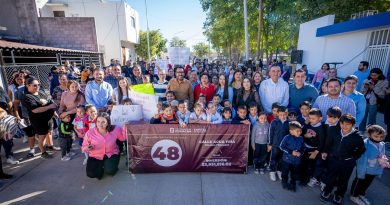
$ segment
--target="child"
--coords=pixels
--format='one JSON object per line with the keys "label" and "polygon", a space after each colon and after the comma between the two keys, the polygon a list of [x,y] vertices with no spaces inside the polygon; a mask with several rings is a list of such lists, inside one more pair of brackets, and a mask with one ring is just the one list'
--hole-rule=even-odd
{"label": "child", "polygon": [[[88,115],[87,121],[85,122],[86,132],[96,127],[97,114],[97,110],[95,106],[90,104],[91,105],[87,105],[85,108]],[[85,152],[85,158],[83,162],[83,165],[86,165],[88,158],[88,153]]]}
{"label": "child", "polygon": [[175,114],[177,112],[178,108],[178,101],[176,100],[172,100],[170,104],[170,105],[172,108],[173,113]]}
{"label": "child", "polygon": [[297,121],[297,118],[298,116],[295,110],[291,110],[293,111],[289,111],[288,114],[288,119],[290,122],[295,121]]}
{"label": "child", "polygon": [[265,112],[260,112],[258,116],[258,120],[253,126],[251,134],[251,144],[254,151],[254,156],[255,174],[259,173],[264,174],[264,170],[265,162],[267,154],[267,144],[269,136],[268,137],[269,131],[269,124],[267,121],[267,117]]}
{"label": "child", "polygon": [[1,129],[0,138],[0,152],[1,150],[1,146],[3,146],[5,151],[5,154],[7,159],[7,163],[15,165],[15,164],[19,164],[19,161],[14,158],[12,150],[14,144],[13,142],[13,138],[19,129],[19,127],[16,118],[13,116],[8,114],[5,108],[0,108],[0,131]]}
{"label": "child", "polygon": [[207,121],[207,117],[205,113],[203,111],[203,105],[200,103],[195,103],[194,108],[194,112],[193,112],[190,114],[189,123],[206,123]]}
{"label": "child", "polygon": [[116,104],[115,101],[114,102],[111,98],[109,101],[108,99],[107,106],[107,111],[106,111],[110,116],[114,105]]}
{"label": "child", "polygon": [[343,114],[340,119],[340,130],[339,134],[332,136],[328,135],[327,139],[326,144],[328,150],[324,153],[323,158],[328,157],[328,174],[325,183],[326,185],[324,190],[321,194],[320,199],[322,201],[329,201],[332,191],[335,186],[337,187],[332,200],[334,204],[341,204],[345,193],[347,189],[349,179],[355,166],[357,159],[363,154],[365,150],[363,138],[360,134],[359,131],[354,129],[356,121],[354,117],[350,114]]}
{"label": "child", "polygon": [[[296,190],[296,183],[297,177],[299,173],[299,166],[301,159],[302,154],[305,148],[303,141],[303,137],[301,136],[302,128],[298,121],[294,121],[289,123],[289,133],[291,134],[285,136],[281,142],[280,148],[283,153],[282,162],[282,185],[283,189],[287,189],[293,192],[297,191]],[[288,181],[290,173],[290,183]]]}
{"label": "child", "polygon": [[305,101],[301,103],[299,107],[300,107],[300,114],[297,119],[297,120],[303,127],[303,132],[305,132],[305,128],[309,123],[309,111],[310,111],[312,107],[311,108],[311,103],[309,101]]}
{"label": "child", "polygon": [[390,168],[390,165],[387,158],[385,154],[385,144],[383,141],[385,137],[385,129],[378,125],[370,125],[367,129],[368,138],[364,140],[364,143],[366,150],[362,156],[357,160],[357,175],[354,180],[352,184],[351,191],[351,195],[350,199],[357,204],[371,204],[365,196],[365,192],[372,182],[376,176],[382,175],[384,168]]}
{"label": "child", "polygon": [[221,96],[217,94],[216,93],[213,97],[212,101],[215,106],[216,106],[217,112],[221,114],[222,113],[223,107],[220,105],[221,101]]}
{"label": "child", "polygon": [[278,107],[282,106],[281,105],[280,103],[276,102],[272,104],[272,113],[268,115],[267,119],[270,124],[275,118],[277,118]]}
{"label": "child", "polygon": [[231,115],[232,113],[231,117],[233,118],[236,117],[237,114],[236,111],[232,106],[231,102],[227,99],[226,98],[223,102],[223,107],[229,107],[231,110]]}
{"label": "child", "polygon": [[201,94],[200,95],[197,102],[203,105],[203,109],[205,109],[207,104],[206,102],[206,98],[205,95]]}
{"label": "child", "polygon": [[167,103],[163,103],[162,107],[163,111],[164,112],[160,114],[156,114],[150,121],[150,124],[174,124],[178,123],[178,121],[175,114],[174,115],[172,107],[171,105]]}
{"label": "child", "polygon": [[67,115],[61,119],[61,122],[59,128],[59,141],[61,149],[61,161],[69,161],[74,154],[74,153],[70,151],[73,143],[72,136],[74,127],[71,121],[70,115]]}
{"label": "child", "polygon": [[245,105],[242,105],[237,108],[237,116],[233,118],[231,124],[243,124],[250,125],[250,122],[247,117],[247,109]]}
{"label": "child", "polygon": [[162,113],[162,106],[163,102],[160,97],[157,104],[157,113]]}
{"label": "child", "polygon": [[133,105],[133,103],[131,99],[130,98],[126,98],[122,100],[122,105]]}
{"label": "child", "polygon": [[86,123],[88,119],[88,115],[86,115],[85,105],[78,105],[76,108],[76,115],[72,123],[75,131],[79,139],[79,145],[82,146],[83,139],[85,134],[87,130],[86,125]]}
{"label": "child", "polygon": [[251,124],[252,127],[255,123],[256,124],[258,116],[258,111],[256,102],[252,102],[250,103],[249,104],[249,108],[248,119],[250,120]]}
{"label": "child", "polygon": [[269,138],[267,150],[271,150],[270,171],[270,177],[271,181],[276,181],[276,172],[280,181],[282,178],[281,167],[281,163],[282,153],[279,147],[280,144],[284,136],[286,136],[289,132],[289,122],[287,118],[288,114],[288,112],[287,108],[283,106],[279,106],[277,109],[277,118],[271,122],[269,134]]}
{"label": "child", "polygon": [[166,97],[165,95],[167,102],[170,104],[174,99],[175,101],[175,96],[173,91],[167,91],[166,93]]}
{"label": "child", "polygon": [[207,122],[211,124],[221,124],[222,122],[222,117],[220,113],[218,112],[217,111],[215,104],[213,102],[209,102],[207,112],[206,110],[207,116],[206,114],[207,120]]}
{"label": "child", "polygon": [[188,125],[189,121],[190,113],[186,108],[185,102],[184,100],[180,100],[178,103],[178,111],[176,112],[176,116],[179,121],[180,126],[184,128],[185,127]]}
{"label": "child", "polygon": [[306,128],[305,134],[303,133],[304,137],[304,141],[306,149],[303,156],[302,165],[302,173],[301,186],[306,184],[311,187],[318,185],[321,178],[324,162],[320,157],[322,152],[325,145],[326,132],[326,128],[322,121],[322,114],[320,110],[316,108],[312,108],[309,113],[309,124]]}
{"label": "child", "polygon": [[231,108],[227,107],[224,107],[222,111],[222,116],[223,120],[222,124],[230,124],[232,120],[232,112]]}

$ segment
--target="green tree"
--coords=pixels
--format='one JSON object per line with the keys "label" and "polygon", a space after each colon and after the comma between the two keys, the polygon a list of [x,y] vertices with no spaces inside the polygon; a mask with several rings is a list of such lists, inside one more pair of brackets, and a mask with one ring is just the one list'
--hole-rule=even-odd
{"label": "green tree", "polygon": [[173,37],[169,44],[171,48],[172,47],[186,47],[186,40],[183,40],[175,36],[176,37]]}
{"label": "green tree", "polygon": [[[167,40],[163,38],[163,36],[160,31],[161,30],[151,30],[150,32],[149,30],[150,49],[150,53],[152,58],[160,55],[166,48],[166,46]],[[139,44],[135,45],[135,48],[137,55],[146,60],[150,60],[148,58],[148,51],[147,36],[147,32],[141,31],[140,32],[140,40]]]}
{"label": "green tree", "polygon": [[197,57],[205,57],[205,56],[209,51],[209,46],[206,44],[202,42],[199,43],[194,45],[193,48],[194,52]]}

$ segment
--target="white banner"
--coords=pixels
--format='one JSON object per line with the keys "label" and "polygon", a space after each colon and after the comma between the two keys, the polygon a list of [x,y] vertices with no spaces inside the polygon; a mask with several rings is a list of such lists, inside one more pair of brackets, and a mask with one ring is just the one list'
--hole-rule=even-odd
{"label": "white banner", "polygon": [[142,93],[139,93],[131,90],[129,94],[129,98],[132,100],[133,104],[140,105],[142,106],[142,114],[145,121],[149,121],[157,112],[158,96],[151,95]]}
{"label": "white banner", "polygon": [[111,123],[111,124],[121,126],[127,122],[134,121],[139,121],[143,119],[142,108],[142,106],[140,105],[114,105],[110,115]]}
{"label": "white banner", "polygon": [[[167,60],[159,59],[155,61],[156,68],[157,66],[161,69],[164,69],[166,72],[167,74],[169,61]],[[157,75],[158,73],[158,69],[155,69],[155,73],[153,73]]]}
{"label": "white banner", "polygon": [[176,65],[185,65],[190,63],[190,48],[184,47],[168,47],[168,56],[171,64]]}

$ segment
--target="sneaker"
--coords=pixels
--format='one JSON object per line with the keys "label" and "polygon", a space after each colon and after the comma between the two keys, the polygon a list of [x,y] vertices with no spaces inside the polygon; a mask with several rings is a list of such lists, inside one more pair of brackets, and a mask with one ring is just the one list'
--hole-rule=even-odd
{"label": "sneaker", "polygon": [[320,188],[322,192],[325,188],[326,186],[326,184],[322,182],[320,182],[320,183]]}
{"label": "sneaker", "polygon": [[50,151],[60,151],[61,149],[61,148],[54,146],[46,146],[46,149]]}
{"label": "sneaker", "polygon": [[272,181],[276,181],[276,173],[274,172],[270,172],[270,180]]}
{"label": "sneaker", "polygon": [[256,174],[259,174],[259,169],[257,169],[253,172]]}
{"label": "sneaker", "polygon": [[313,186],[319,185],[319,183],[317,179],[315,178],[311,178],[307,185],[310,187],[315,187]]}
{"label": "sneaker", "polygon": [[27,158],[31,158],[35,156],[35,149],[33,148],[32,150],[31,148],[27,155]]}
{"label": "sneaker", "polygon": [[54,157],[50,154],[46,152],[43,152],[41,155],[42,158],[47,159],[53,158]]}
{"label": "sneaker", "polygon": [[6,174],[1,172],[0,175],[0,179],[10,179],[14,176],[12,175]]}
{"label": "sneaker", "polygon": [[26,136],[24,136],[22,141],[23,143],[27,143],[28,141],[28,137]]}
{"label": "sneaker", "polygon": [[351,201],[358,205],[366,205],[364,201],[361,200],[359,196],[357,197],[351,196],[350,199]]}
{"label": "sneaker", "polygon": [[280,171],[278,171],[276,172],[279,179],[280,180],[282,180],[282,172]]}
{"label": "sneaker", "polygon": [[67,156],[72,157],[77,154],[71,151],[68,153],[67,152]]}
{"label": "sneaker", "polygon": [[342,201],[342,197],[337,195],[334,195],[332,202],[337,205],[341,205]]}
{"label": "sneaker", "polygon": [[83,165],[86,165],[87,163],[88,158],[85,158],[83,161]]}
{"label": "sneaker", "polygon": [[362,201],[366,204],[364,205],[371,205],[371,203],[365,196],[361,195],[359,197],[361,200]]}
{"label": "sneaker", "polygon": [[264,169],[260,169],[260,173],[262,176],[265,172],[264,171]]}
{"label": "sneaker", "polygon": [[13,156],[9,156],[6,161],[8,163],[13,165],[18,164],[19,164],[19,161],[17,160],[15,160]]}
{"label": "sneaker", "polygon": [[331,194],[330,193],[326,194],[325,192],[322,192],[320,198],[320,200],[324,202],[328,202],[330,199]]}
{"label": "sneaker", "polygon": [[296,184],[295,183],[293,184],[289,183],[291,184],[288,184],[288,189],[293,192],[296,192]]}
{"label": "sneaker", "polygon": [[65,155],[66,156],[61,157],[61,161],[69,161],[70,159],[70,157]]}
{"label": "sneaker", "polygon": [[266,165],[266,171],[270,171],[271,169],[270,170],[270,165]]}

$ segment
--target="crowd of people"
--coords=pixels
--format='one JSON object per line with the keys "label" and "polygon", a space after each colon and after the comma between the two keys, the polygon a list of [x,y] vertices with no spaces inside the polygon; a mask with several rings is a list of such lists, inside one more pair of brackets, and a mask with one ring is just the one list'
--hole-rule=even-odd
{"label": "crowd of people", "polygon": [[[86,173],[88,177],[101,179],[104,174],[114,175],[117,171],[121,153],[125,152],[125,135],[120,127],[113,126],[109,117],[114,105],[133,105],[130,95],[132,85],[151,83],[159,100],[156,106],[156,114],[149,120],[151,124],[177,124],[184,127],[192,123],[219,124],[245,124],[251,127],[248,164],[254,166],[256,174],[264,174],[267,170],[271,181],[281,180],[282,188],[295,192],[297,180],[301,186],[320,186],[322,191],[320,199],[340,204],[347,189],[349,179],[356,165],[357,175],[353,182],[351,190],[351,200],[358,204],[370,204],[364,193],[374,178],[390,167],[385,152],[385,141],[389,141],[388,132],[390,120],[389,113],[390,97],[389,82],[380,68],[369,69],[369,62],[362,61],[355,72],[342,80],[337,77],[337,70],[325,62],[310,80],[306,64],[293,71],[286,61],[279,62],[273,61],[268,66],[253,62],[224,64],[219,61],[209,63],[207,59],[203,60],[196,59],[191,65],[160,68],[152,62],[149,66],[144,62],[134,63],[130,60],[122,67],[117,60],[112,60],[110,65],[104,68],[77,66],[68,62],[63,65],[53,67],[48,77],[50,87],[47,92],[41,88],[39,80],[24,70],[15,72],[8,90],[1,89],[0,110],[1,130],[1,145],[5,148],[6,162],[12,164],[18,164],[12,153],[13,137],[22,136],[24,141],[28,142],[28,157],[34,157],[36,135],[42,158],[53,158],[52,152],[61,150],[61,161],[70,161],[75,154],[71,148],[75,139],[85,156]],[[388,131],[376,124],[377,111],[383,111]],[[0,179],[13,177],[4,173],[0,166]],[[53,137],[58,139],[59,147],[54,146]],[[17,127],[22,127],[23,132],[17,131]],[[334,186],[337,189],[331,197]]]}

